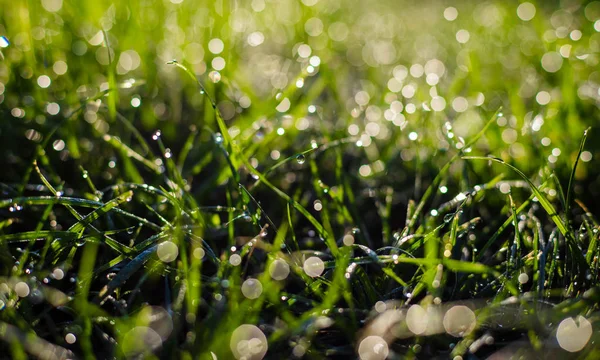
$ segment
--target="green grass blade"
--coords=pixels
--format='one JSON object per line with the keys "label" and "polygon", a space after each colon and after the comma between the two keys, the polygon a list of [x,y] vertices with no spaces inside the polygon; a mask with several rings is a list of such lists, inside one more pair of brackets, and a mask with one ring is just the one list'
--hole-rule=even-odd
{"label": "green grass blade", "polygon": [[585,146],[586,139],[591,128],[589,128],[584,131],[580,144],[577,156],[571,172],[567,189],[565,209],[565,213],[567,224],[570,224],[571,216],[571,209],[573,193],[573,189],[577,167],[582,153]]}
{"label": "green grass blade", "polygon": [[75,224],[70,227],[67,231],[79,234],[91,223],[110,211],[114,208],[122,204],[130,201],[133,195],[132,190],[121,195],[116,198],[109,201],[89,214],[84,217]]}
{"label": "green grass blade", "polygon": [[425,192],[415,209],[407,225],[408,230],[413,229],[425,205],[431,196],[432,196],[450,168],[450,165],[461,157],[465,149],[469,148],[477,142],[485,133],[490,126],[497,120],[497,116],[500,112],[502,108],[499,108],[478,133],[455,155],[449,160],[439,172]]}

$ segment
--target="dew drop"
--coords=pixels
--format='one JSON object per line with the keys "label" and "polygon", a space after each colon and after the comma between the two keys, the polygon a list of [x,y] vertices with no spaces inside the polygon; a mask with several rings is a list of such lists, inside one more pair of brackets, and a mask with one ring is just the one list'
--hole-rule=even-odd
{"label": "dew drop", "polygon": [[4,36],[0,36],[0,48],[5,48],[9,46],[10,44],[9,40]]}
{"label": "dew drop", "polygon": [[296,158],[296,159],[299,165],[300,164],[304,164],[306,160],[305,156],[303,154],[299,154]]}
{"label": "dew drop", "polygon": [[249,212],[245,211],[242,215],[242,219],[247,222],[251,222],[252,221],[252,217]]}
{"label": "dew drop", "polygon": [[162,134],[160,130],[158,130],[152,135],[152,139],[156,141],[157,140],[161,137]]}
{"label": "dew drop", "polygon": [[223,141],[223,137],[221,133],[216,133],[214,136],[214,140],[216,144],[221,144]]}

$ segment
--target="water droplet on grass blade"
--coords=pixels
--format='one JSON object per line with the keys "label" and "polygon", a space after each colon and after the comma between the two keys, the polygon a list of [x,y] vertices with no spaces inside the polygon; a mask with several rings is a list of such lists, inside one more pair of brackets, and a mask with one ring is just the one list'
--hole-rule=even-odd
{"label": "water droplet on grass blade", "polygon": [[221,133],[215,133],[214,138],[215,143],[217,144],[221,144],[223,141],[223,137]]}
{"label": "water droplet on grass blade", "polygon": [[152,139],[156,141],[160,138],[162,134],[160,130],[158,130],[152,135]]}
{"label": "water droplet on grass blade", "polygon": [[9,46],[10,44],[9,40],[4,36],[0,36],[0,48],[5,48]]}
{"label": "water droplet on grass blade", "polygon": [[296,158],[296,159],[299,165],[300,164],[304,164],[306,160],[306,159],[305,155],[301,154],[299,154]]}

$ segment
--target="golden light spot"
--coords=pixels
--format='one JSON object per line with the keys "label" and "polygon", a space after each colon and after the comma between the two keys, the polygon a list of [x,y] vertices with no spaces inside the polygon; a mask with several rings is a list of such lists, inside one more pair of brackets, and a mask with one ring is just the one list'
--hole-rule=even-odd
{"label": "golden light spot", "polygon": [[263,332],[256,326],[247,324],[243,324],[233,331],[230,341],[230,348],[233,354],[236,359],[253,360],[260,360],[265,356],[268,349],[268,344],[267,339]]}
{"label": "golden light spot", "polygon": [[316,257],[312,256],[314,257],[309,257],[304,263],[303,268],[306,274],[311,277],[317,277],[321,275],[324,271],[324,263],[320,258]]}
{"label": "golden light spot", "polygon": [[251,299],[257,299],[262,293],[263,288],[261,282],[256,279],[250,278],[246,280],[245,280],[241,288],[242,293],[246,298]]}
{"label": "golden light spot", "polygon": [[428,313],[424,308],[419,305],[412,305],[407,312],[406,319],[407,327],[413,334],[418,335],[422,334],[426,331],[428,323]]}
{"label": "golden light spot", "polygon": [[290,272],[290,268],[287,262],[283,260],[279,259],[273,261],[269,267],[269,273],[271,277],[275,280],[283,280],[287,278]]}
{"label": "golden light spot", "polygon": [[473,311],[465,305],[457,305],[449,309],[444,316],[443,323],[444,328],[448,334],[457,337],[463,337],[473,331],[476,325],[476,317]]}
{"label": "golden light spot", "polygon": [[158,245],[157,250],[157,255],[161,261],[166,262],[170,262],[176,259],[178,255],[179,250],[176,244],[170,241],[166,241]]}
{"label": "golden light spot", "polygon": [[592,325],[584,316],[579,316],[575,319],[570,317],[563,320],[558,326],[556,336],[559,346],[563,349],[569,352],[577,352],[581,350],[586,346],[592,335]]}
{"label": "golden light spot", "polygon": [[362,360],[383,360],[388,356],[389,352],[388,344],[384,339],[379,336],[373,336],[369,336],[363,339],[360,344],[358,350],[359,358]]}
{"label": "golden light spot", "polygon": [[24,282],[19,282],[15,284],[14,289],[14,290],[18,296],[23,298],[28,296],[30,292],[30,289],[28,285]]}
{"label": "golden light spot", "polygon": [[236,266],[240,265],[241,261],[242,260],[240,255],[236,254],[234,254],[230,256],[229,261],[231,265]]}

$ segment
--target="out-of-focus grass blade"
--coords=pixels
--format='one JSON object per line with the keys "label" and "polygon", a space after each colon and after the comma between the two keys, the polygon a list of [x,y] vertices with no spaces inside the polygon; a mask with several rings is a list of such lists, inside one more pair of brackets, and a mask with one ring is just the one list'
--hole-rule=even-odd
{"label": "out-of-focus grass blade", "polygon": [[143,150],[145,156],[146,155],[152,153],[152,152],[148,143],[145,139],[137,129],[132,123],[132,122],[119,112],[116,112],[116,118],[127,127],[127,128],[134,136],[138,141]]}
{"label": "out-of-focus grass blade", "polygon": [[[39,337],[33,332],[27,332],[27,333],[15,326],[4,322],[0,322],[0,339],[1,339],[11,345],[19,344],[24,348],[26,352],[36,358],[43,359],[59,359],[76,358],[73,352],[60,346],[51,343]],[[6,352],[5,355],[9,356]]]}
{"label": "out-of-focus grass blade", "polygon": [[[190,78],[198,84],[202,92],[209,100],[213,109],[216,113],[216,117],[219,129],[223,138],[223,142],[226,149],[228,153],[228,157],[230,160],[234,169],[238,169],[238,152],[234,145],[225,122],[222,117],[216,103],[208,93],[202,83],[196,77],[193,72],[189,70],[186,66],[180,63],[175,60],[168,62],[168,63],[176,66],[183,70],[188,74]],[[237,171],[233,174],[235,179],[239,184],[239,175]]]}
{"label": "out-of-focus grass blade", "polygon": [[160,175],[163,171],[161,167],[154,162],[147,159],[143,156],[125,144],[119,139],[117,137],[106,134],[103,137],[104,140],[118,150],[125,156],[129,158],[133,158],[144,165],[151,170]]}
{"label": "out-of-focus grass blade", "polygon": [[[109,41],[107,32],[104,30],[102,30],[104,46],[107,48],[108,60],[107,72],[108,78],[108,84],[110,89],[116,89],[117,87],[115,72],[116,72],[116,65],[112,58],[111,49]],[[118,94],[116,91],[117,90],[107,93],[108,101],[108,105],[110,120],[114,121],[116,116],[116,111],[118,99]]]}

